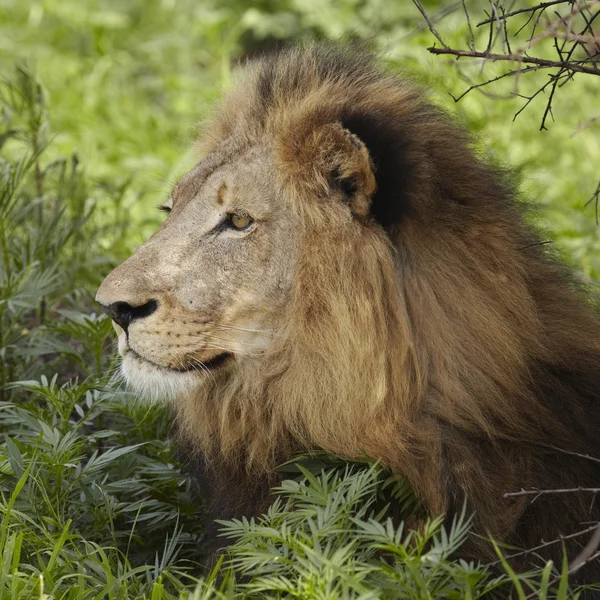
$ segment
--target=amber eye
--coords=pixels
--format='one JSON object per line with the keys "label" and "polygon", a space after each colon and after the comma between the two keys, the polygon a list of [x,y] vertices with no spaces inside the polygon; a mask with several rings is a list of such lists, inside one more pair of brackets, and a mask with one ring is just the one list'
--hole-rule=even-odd
{"label": "amber eye", "polygon": [[246,229],[253,223],[253,219],[249,215],[232,213],[229,216],[229,221],[233,228],[238,230],[242,230]]}

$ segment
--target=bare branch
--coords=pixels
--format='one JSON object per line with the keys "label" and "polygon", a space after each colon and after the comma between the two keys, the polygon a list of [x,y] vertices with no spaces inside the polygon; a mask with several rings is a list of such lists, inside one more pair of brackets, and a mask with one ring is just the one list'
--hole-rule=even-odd
{"label": "bare branch", "polygon": [[[504,78],[514,76],[534,70],[538,70],[539,67],[535,66],[527,67],[523,69],[509,71],[496,77],[474,85],[462,72],[461,76],[465,82],[469,84],[470,87],[463,93],[456,97],[450,94],[455,102],[459,101],[471,91],[476,89],[480,89],[488,85]],[[494,96],[490,94],[490,97],[497,97],[508,98],[505,96]],[[512,93],[510,97],[515,96]]]}
{"label": "bare branch", "polygon": [[569,62],[563,61],[556,61],[538,58],[525,55],[511,54],[503,54],[487,53],[468,50],[463,50],[453,49],[446,46],[443,48],[429,47],[428,51],[433,54],[440,55],[453,55],[458,58],[465,57],[485,59],[493,61],[510,61],[520,63],[535,65],[541,68],[560,68],[577,73],[584,73],[594,75],[600,75],[600,68],[595,66],[591,67],[584,66],[586,61],[573,61]]}
{"label": "bare branch", "polygon": [[581,493],[591,493],[595,494],[600,493],[600,488],[574,487],[576,488],[550,489],[542,489],[522,490],[518,492],[510,492],[503,495],[504,498],[516,497],[533,495],[536,497],[531,501],[534,502],[539,497],[545,495]]}
{"label": "bare branch", "polygon": [[[470,34],[468,49],[454,48],[445,42],[422,6],[420,0],[414,1],[441,47],[428,48],[431,54],[482,59],[482,70],[485,61],[500,62],[512,62],[515,66],[508,72],[481,83],[469,82],[469,89],[453,99],[457,101],[474,89],[480,89],[505,77],[515,77],[515,95],[525,98],[526,102],[515,115],[515,119],[538,95],[549,91],[539,129],[546,130],[549,117],[553,119],[553,102],[559,89],[570,81],[575,74],[600,75],[600,38],[593,30],[593,23],[600,15],[600,0],[551,0],[515,10],[506,7],[502,0],[488,0],[490,8],[486,13],[488,17],[477,25],[489,25],[487,45],[483,52],[476,49],[476,36],[472,26],[472,16],[468,10],[466,0],[460,0]],[[534,92],[524,95],[518,94],[520,75],[538,70],[550,70],[549,79]],[[509,34],[508,21],[521,15],[526,16],[526,23],[520,26],[516,34]],[[511,46],[525,27],[529,28],[526,39],[513,51]],[[553,40],[555,57],[549,56],[547,47],[541,43],[549,38]],[[500,42],[503,52],[494,52],[492,48]],[[549,17],[549,11],[552,7],[565,10],[553,10],[553,15]]]}
{"label": "bare branch", "polygon": [[[567,571],[568,576],[572,575],[578,571],[583,567],[596,559],[600,558],[600,551],[597,550],[600,545],[600,522],[595,527],[595,532],[586,546],[582,551],[570,564]],[[562,579],[562,575],[559,575],[549,582],[548,586],[550,587],[555,585]],[[538,598],[538,591],[535,591],[525,597],[526,600]]]}
{"label": "bare branch", "polygon": [[[510,560],[531,554],[548,547],[567,540],[577,538],[599,529],[599,524],[595,523],[587,528],[569,535],[562,535],[555,539],[538,545],[532,548],[518,552],[505,556],[505,560]],[[502,560],[499,560],[489,563],[489,566],[494,566],[500,564]]]}
{"label": "bare branch", "polygon": [[599,214],[600,192],[600,181],[599,181],[595,191],[590,199],[585,203],[586,208],[590,203],[594,202],[595,208],[595,214],[596,224],[599,225]]}
{"label": "bare branch", "polygon": [[442,46],[446,48],[446,45],[437,31],[433,22],[429,17],[426,12],[420,1],[421,0],[413,0],[413,2],[427,23],[428,27],[430,31],[442,45]]}
{"label": "bare branch", "polygon": [[[493,15],[493,19],[490,23],[490,29],[496,29],[496,34],[497,32],[496,39],[500,38],[503,31],[503,27],[502,23],[499,18],[497,8],[494,0],[489,0]],[[505,44],[503,39],[501,43],[503,52],[506,52]]]}
{"label": "bare branch", "polygon": [[592,126],[600,122],[600,116],[597,116],[585,122],[580,124],[572,134],[570,134],[570,137],[573,137],[579,133],[583,130]]}
{"label": "bare branch", "polygon": [[475,50],[475,38],[474,33],[470,19],[469,11],[468,10],[466,6],[465,0],[461,0],[462,7],[468,24],[470,35],[471,40],[470,45],[471,50]]}
{"label": "bare branch", "polygon": [[[534,13],[539,10],[542,9],[542,10],[548,7],[560,4],[567,4],[571,3],[571,0],[555,0],[547,2],[543,2],[535,6],[531,7],[524,8],[505,14],[500,17],[501,19],[505,20],[519,14],[531,12]],[[491,18],[480,22],[477,25],[477,27],[487,24],[495,20]]]}
{"label": "bare branch", "polygon": [[[600,463],[600,458],[594,457],[588,454],[584,454],[576,452],[570,451],[551,445],[544,446],[554,450],[568,455],[575,456],[594,462]],[[600,181],[598,187],[598,192],[600,192]]]}
{"label": "bare branch", "polygon": [[[565,77],[565,75],[560,73],[556,75],[552,75],[550,79],[535,92],[529,96],[525,96],[517,94],[520,97],[526,99],[526,103],[516,112],[513,118],[513,122],[536,97],[545,91],[547,87],[551,85],[554,87],[556,83],[561,77]],[[546,105],[546,109],[544,113],[540,130],[546,129],[545,122],[546,117],[551,107],[551,104],[553,97],[552,93]]]}
{"label": "bare branch", "polygon": [[573,573],[580,569],[596,552],[600,545],[600,522],[596,527],[594,533],[585,547],[575,559],[569,564],[569,573]]}

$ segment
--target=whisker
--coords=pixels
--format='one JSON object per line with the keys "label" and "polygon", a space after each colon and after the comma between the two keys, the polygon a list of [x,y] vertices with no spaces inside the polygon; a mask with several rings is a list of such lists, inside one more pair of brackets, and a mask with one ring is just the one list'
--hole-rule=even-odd
{"label": "whisker", "polygon": [[247,332],[256,333],[260,333],[270,335],[278,335],[272,330],[265,330],[245,328],[235,326],[225,325],[218,325],[214,330],[223,329],[227,329]]}
{"label": "whisker", "polygon": [[[112,377],[119,377],[119,382],[117,388],[114,390],[112,395],[108,401],[110,405],[114,400],[116,396],[120,393],[122,388],[126,385],[126,381],[124,376],[121,371],[121,367],[122,359],[117,366],[118,369]],[[108,382],[112,387],[113,382],[111,377],[111,381]]]}
{"label": "whisker", "polygon": [[[215,378],[213,373],[200,361],[194,357],[190,357],[191,362],[194,369],[198,371],[199,372],[203,372],[210,376],[213,381],[213,383],[216,382],[216,378]],[[196,366],[200,368],[196,369]],[[184,366],[186,365],[181,365]]]}
{"label": "whisker", "polygon": [[231,339],[218,336],[211,335],[207,337],[208,341],[210,341],[214,339],[215,340],[217,340],[227,342],[235,342],[236,340]]}

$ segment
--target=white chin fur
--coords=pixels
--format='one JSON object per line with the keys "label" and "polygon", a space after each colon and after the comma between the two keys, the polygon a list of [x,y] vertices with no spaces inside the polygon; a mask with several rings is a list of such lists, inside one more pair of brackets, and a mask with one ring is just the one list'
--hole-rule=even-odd
{"label": "white chin fur", "polygon": [[129,388],[143,399],[154,402],[171,401],[188,394],[201,385],[199,378],[192,372],[170,372],[140,360],[127,353],[123,358],[121,368],[124,377]]}

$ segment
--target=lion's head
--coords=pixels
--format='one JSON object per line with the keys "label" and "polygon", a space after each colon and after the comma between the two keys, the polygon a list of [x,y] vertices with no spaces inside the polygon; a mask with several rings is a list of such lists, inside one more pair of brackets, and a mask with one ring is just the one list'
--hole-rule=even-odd
{"label": "lion's head", "polygon": [[106,306],[118,332],[123,373],[132,387],[145,398],[172,399],[188,395],[205,382],[235,370],[238,363],[261,356],[270,346],[286,306],[297,257],[299,222],[288,208],[273,176],[275,166],[268,144],[242,148],[235,146],[216,151],[181,179],[162,208],[170,214],[162,228],[131,257],[109,275],[98,292],[98,300]]}
{"label": "lion's head", "polygon": [[168,216],[162,228],[104,281],[96,297],[117,324],[124,376],[143,396],[170,399],[189,438],[209,459],[250,472],[267,471],[297,450],[317,448],[354,459],[369,455],[408,477],[432,511],[443,511],[466,494],[474,503],[482,528],[505,537],[526,509],[527,501],[504,501],[501,492],[544,483],[551,472],[535,445],[549,443],[582,450],[599,432],[598,418],[589,414],[599,389],[600,326],[592,312],[542,249],[522,218],[505,176],[476,158],[466,135],[411,85],[381,71],[365,55],[314,47],[287,51],[251,64],[206,130],[200,148],[205,157],[178,183],[167,202]]}

